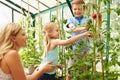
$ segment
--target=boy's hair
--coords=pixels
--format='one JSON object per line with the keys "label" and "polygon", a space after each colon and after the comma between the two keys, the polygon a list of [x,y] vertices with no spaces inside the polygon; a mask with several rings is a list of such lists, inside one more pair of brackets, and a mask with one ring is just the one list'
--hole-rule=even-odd
{"label": "boy's hair", "polygon": [[86,3],[82,0],[73,0],[72,2],[72,6],[74,4],[84,4]]}

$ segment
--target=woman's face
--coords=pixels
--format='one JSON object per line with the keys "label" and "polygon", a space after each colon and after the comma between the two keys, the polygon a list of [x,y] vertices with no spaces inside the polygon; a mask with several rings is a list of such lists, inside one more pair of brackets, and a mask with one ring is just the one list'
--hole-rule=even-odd
{"label": "woman's face", "polygon": [[26,35],[24,30],[22,29],[21,29],[15,38],[15,42],[16,46],[20,47],[18,48],[25,47],[27,46],[27,42],[28,36]]}

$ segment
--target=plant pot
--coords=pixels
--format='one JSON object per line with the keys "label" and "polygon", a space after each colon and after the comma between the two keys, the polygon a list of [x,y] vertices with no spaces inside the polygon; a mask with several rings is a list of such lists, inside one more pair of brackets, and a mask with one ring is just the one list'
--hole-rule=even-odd
{"label": "plant pot", "polygon": [[29,68],[28,66],[28,71],[29,73],[28,74],[30,75],[34,72],[35,68],[34,66],[30,66]]}

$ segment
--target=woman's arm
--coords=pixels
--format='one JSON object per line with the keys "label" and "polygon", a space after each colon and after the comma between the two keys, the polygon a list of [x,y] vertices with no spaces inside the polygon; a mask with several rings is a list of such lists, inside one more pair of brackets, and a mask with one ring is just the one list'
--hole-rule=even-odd
{"label": "woman's arm", "polygon": [[35,70],[32,74],[27,76],[27,80],[37,80],[42,74],[46,72],[50,72],[54,70],[56,67],[57,69],[57,65],[52,65],[51,63],[53,62],[48,62],[44,64],[39,66],[39,67],[35,69]]}

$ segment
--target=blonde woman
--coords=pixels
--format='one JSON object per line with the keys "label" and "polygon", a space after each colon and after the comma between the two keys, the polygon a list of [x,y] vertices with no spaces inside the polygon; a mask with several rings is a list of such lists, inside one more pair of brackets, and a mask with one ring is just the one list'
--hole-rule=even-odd
{"label": "blonde woman", "polygon": [[[1,29],[0,36],[0,80],[27,80],[24,72],[23,67],[21,63],[20,57],[18,53],[19,49],[22,47],[26,47],[27,45],[26,41],[28,37],[26,35],[23,28],[18,24],[16,23],[10,23],[6,25],[2,31]],[[33,78],[30,80],[35,80],[41,75],[45,72],[52,71],[56,66],[50,64],[50,62],[46,63],[40,67],[39,71],[30,77]]]}

